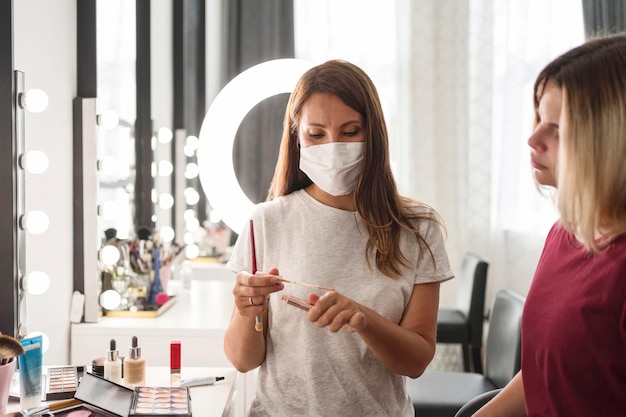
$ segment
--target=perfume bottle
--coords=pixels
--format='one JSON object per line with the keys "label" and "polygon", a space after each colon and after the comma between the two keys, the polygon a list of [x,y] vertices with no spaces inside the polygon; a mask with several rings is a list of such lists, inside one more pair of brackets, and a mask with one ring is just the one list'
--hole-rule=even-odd
{"label": "perfume bottle", "polygon": [[122,382],[122,363],[116,345],[115,339],[111,339],[109,349],[106,353],[104,365],[104,378],[118,384]]}
{"label": "perfume bottle", "polygon": [[124,382],[126,386],[133,389],[145,385],[145,379],[146,361],[145,357],[142,357],[141,347],[138,346],[138,340],[136,336],[132,336],[132,345],[129,348],[129,356],[125,358],[123,366],[124,368]]}

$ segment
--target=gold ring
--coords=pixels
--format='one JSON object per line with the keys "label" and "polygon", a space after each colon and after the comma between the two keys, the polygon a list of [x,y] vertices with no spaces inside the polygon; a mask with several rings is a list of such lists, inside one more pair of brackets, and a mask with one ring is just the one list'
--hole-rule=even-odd
{"label": "gold ring", "polygon": [[249,303],[252,307],[253,306],[255,305],[252,300],[252,297],[248,297],[249,301]]}

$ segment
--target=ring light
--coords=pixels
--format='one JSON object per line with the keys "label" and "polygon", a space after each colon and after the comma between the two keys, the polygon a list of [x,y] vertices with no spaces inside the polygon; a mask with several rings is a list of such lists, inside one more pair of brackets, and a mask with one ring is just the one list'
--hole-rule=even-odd
{"label": "ring light", "polygon": [[203,121],[200,131],[197,157],[200,170],[200,182],[210,204],[218,212],[225,224],[238,234],[243,230],[254,208],[254,204],[243,192],[235,174],[232,154],[235,137],[239,126],[249,111],[262,101],[272,96],[284,93],[291,93],[301,75],[315,64],[309,61],[294,59],[278,59],[259,64],[248,69],[234,78],[221,90],[212,103]]}

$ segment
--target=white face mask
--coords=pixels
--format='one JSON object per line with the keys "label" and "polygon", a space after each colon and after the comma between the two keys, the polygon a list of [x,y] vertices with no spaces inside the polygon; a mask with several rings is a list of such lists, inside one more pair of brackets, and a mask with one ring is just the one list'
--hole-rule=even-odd
{"label": "white face mask", "polygon": [[324,191],[334,196],[346,195],[353,192],[359,175],[361,171],[361,162],[363,158],[363,154],[364,142],[333,142],[323,144],[300,148],[300,162],[299,167],[314,183]]}

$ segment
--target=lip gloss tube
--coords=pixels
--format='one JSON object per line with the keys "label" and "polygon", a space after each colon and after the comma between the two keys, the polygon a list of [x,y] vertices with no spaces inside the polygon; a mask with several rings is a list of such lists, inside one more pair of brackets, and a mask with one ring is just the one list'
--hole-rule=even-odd
{"label": "lip gloss tube", "polygon": [[181,377],[181,341],[172,341],[170,345],[170,382],[171,386],[177,386],[180,381]]}

